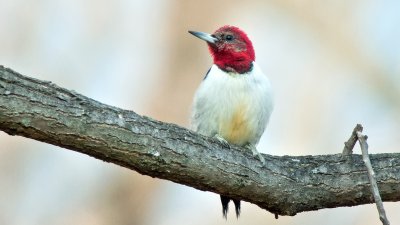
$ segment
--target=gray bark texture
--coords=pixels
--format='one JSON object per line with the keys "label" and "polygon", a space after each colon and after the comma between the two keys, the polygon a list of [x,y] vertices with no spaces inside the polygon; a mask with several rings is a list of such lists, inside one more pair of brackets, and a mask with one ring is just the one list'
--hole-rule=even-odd
{"label": "gray bark texture", "polygon": [[[262,154],[266,162],[263,167],[261,162],[248,151],[236,146],[226,147],[215,139],[203,136],[184,128],[139,115],[134,112],[106,105],[74,92],[60,87],[50,82],[38,80],[21,75],[0,65],[0,129],[10,135],[18,135],[59,146],[137,171],[142,174],[179,183],[204,191],[214,192],[253,203],[277,215],[294,215],[300,212],[329,208],[374,203],[365,166],[360,155],[349,154],[342,158],[342,154],[307,156],[275,156]],[[370,157],[383,201],[400,201],[400,153],[391,154],[371,154]]]}

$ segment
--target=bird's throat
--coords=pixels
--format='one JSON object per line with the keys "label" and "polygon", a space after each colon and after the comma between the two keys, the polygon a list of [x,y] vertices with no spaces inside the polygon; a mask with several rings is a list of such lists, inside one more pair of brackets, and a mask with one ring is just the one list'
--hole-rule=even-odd
{"label": "bird's throat", "polygon": [[214,64],[215,64],[222,70],[226,72],[234,73],[243,74],[250,72],[252,69],[253,65],[252,61],[248,60],[218,60],[214,59]]}
{"label": "bird's throat", "polygon": [[254,57],[246,50],[242,51],[233,51],[230,49],[225,49],[221,50],[221,49],[210,48],[214,60],[214,64],[215,64],[222,70],[227,72],[231,72],[241,74],[247,73],[251,71],[253,66]]}

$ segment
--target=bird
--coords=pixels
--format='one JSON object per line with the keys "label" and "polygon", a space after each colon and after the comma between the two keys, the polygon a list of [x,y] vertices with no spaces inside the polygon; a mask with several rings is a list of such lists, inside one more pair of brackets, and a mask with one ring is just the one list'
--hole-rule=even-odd
{"label": "bird", "polygon": [[[222,143],[228,145],[236,145],[244,147],[252,152],[254,156],[258,156],[262,164],[265,165],[265,161],[261,154],[257,151],[256,147],[268,123],[271,114],[273,110],[273,100],[271,86],[269,80],[255,61],[255,52],[251,41],[245,32],[236,26],[226,25],[219,28],[212,34],[196,31],[187,31],[191,34],[207,43],[210,52],[213,60],[213,64],[204,77],[194,96],[192,108],[191,123],[193,130],[203,135],[217,138]],[[240,199],[233,199],[227,196],[220,195],[223,217],[227,219],[228,207],[230,200],[234,202],[237,219],[241,212]]]}

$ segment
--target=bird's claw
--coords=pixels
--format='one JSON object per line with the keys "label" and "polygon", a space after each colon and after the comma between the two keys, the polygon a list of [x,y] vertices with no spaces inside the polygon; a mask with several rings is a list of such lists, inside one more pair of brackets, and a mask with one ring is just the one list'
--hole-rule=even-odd
{"label": "bird's claw", "polygon": [[256,145],[251,144],[247,144],[249,145],[246,145],[247,148],[252,151],[253,156],[257,156],[256,155],[258,156],[260,161],[261,161],[262,165],[265,165],[265,160],[261,154],[261,153],[258,152],[255,146]]}
{"label": "bird's claw", "polygon": [[223,145],[226,147],[230,147],[229,142],[228,144],[228,140],[227,142],[223,137],[218,134],[217,133],[214,137]]}

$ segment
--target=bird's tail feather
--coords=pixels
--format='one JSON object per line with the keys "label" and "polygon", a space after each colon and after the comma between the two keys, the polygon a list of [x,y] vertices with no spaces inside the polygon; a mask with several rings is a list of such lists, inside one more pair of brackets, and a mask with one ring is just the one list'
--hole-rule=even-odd
{"label": "bird's tail feather", "polygon": [[222,210],[223,216],[226,220],[227,219],[228,205],[230,201],[230,198],[222,195],[220,195],[221,202],[222,206]]}
{"label": "bird's tail feather", "polygon": [[241,206],[241,204],[240,200],[232,199],[234,203],[235,206],[236,216],[238,219],[240,215]]}
{"label": "bird's tail feather", "polygon": [[240,200],[232,199],[226,196],[220,195],[222,207],[223,218],[227,219],[227,216],[230,199],[231,200],[234,202],[237,219],[238,217],[239,219],[241,207],[240,204]]}

